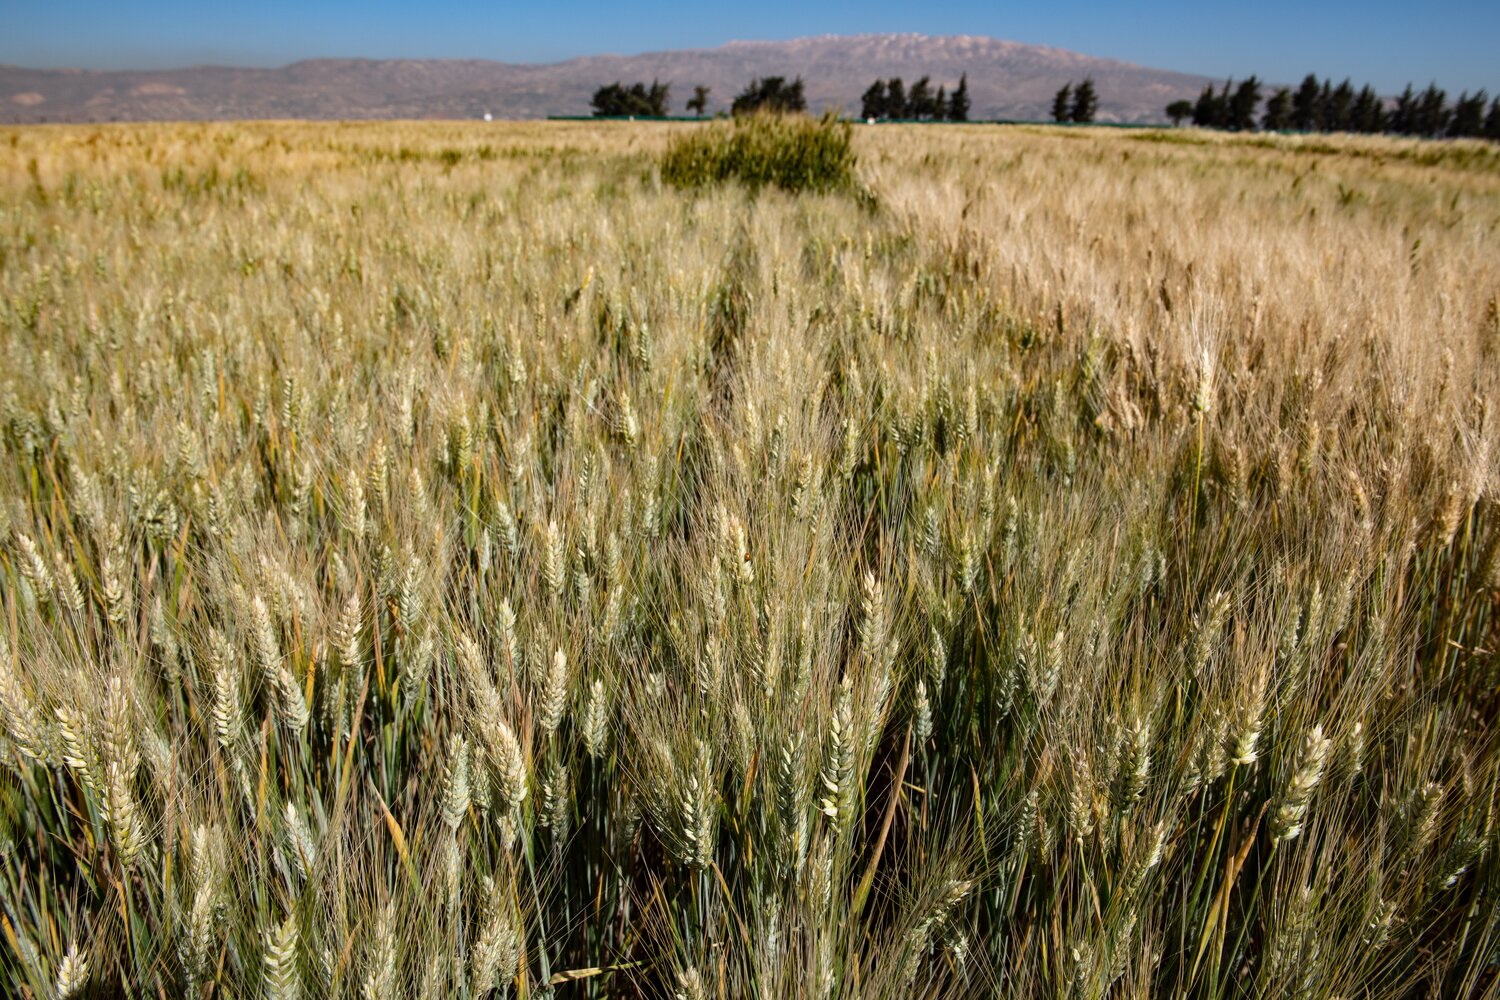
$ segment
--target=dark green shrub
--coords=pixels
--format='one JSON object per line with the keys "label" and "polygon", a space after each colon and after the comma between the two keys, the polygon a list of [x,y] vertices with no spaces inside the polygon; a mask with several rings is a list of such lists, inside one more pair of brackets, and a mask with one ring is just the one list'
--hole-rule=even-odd
{"label": "dark green shrub", "polygon": [[736,180],[755,190],[769,184],[793,192],[808,190],[818,192],[855,190],[855,156],[851,147],[850,126],[830,113],[819,120],[803,116],[761,115],[745,116],[674,139],[660,161],[663,181],[681,188],[706,186]]}

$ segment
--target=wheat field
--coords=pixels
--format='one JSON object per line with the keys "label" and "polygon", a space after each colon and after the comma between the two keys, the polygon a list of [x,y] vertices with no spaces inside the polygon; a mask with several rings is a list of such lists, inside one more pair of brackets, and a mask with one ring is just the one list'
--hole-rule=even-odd
{"label": "wheat field", "polygon": [[1461,142],[952,126],[855,128],[860,196],[664,186],[658,159],[685,124],[273,124],[0,128],[0,982],[16,997],[1080,997],[1479,997],[1500,989],[1500,625],[1500,501],[1494,407],[1500,382],[1500,149]]}

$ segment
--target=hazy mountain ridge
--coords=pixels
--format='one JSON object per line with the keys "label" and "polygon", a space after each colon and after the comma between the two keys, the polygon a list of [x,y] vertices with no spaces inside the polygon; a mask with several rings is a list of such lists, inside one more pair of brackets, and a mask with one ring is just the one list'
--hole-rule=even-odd
{"label": "hazy mountain ridge", "polygon": [[505,117],[532,118],[553,114],[588,114],[591,92],[608,82],[659,79],[673,83],[673,107],[679,111],[697,83],[711,86],[710,111],[721,109],[753,76],[803,76],[810,107],[858,111],[860,93],[877,77],[902,76],[908,83],[923,75],[950,87],[967,72],[975,118],[1044,119],[1057,87],[1091,74],[1101,94],[1100,121],[1156,121],[1170,100],[1195,97],[1207,79],[1043,46],[984,37],[887,34],[811,37],[782,41],[734,41],[712,49],[688,49],[628,55],[590,55],[550,64],[511,64],[485,60],[311,59],[275,68],[201,66],[155,71],[98,71],[0,66],[0,122],[148,120],[443,118]]}

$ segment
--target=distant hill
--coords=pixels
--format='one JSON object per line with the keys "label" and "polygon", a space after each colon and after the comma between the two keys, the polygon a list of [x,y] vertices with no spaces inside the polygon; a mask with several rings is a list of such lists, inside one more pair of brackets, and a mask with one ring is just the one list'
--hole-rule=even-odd
{"label": "distant hill", "polygon": [[1067,81],[1093,76],[1101,96],[1100,121],[1159,121],[1170,100],[1195,97],[1207,79],[1048,47],[982,37],[889,34],[811,37],[787,41],[733,42],[715,48],[668,51],[629,56],[597,55],[548,64],[511,64],[482,60],[404,60],[316,59],[277,68],[196,67],[161,71],[47,70],[0,66],[0,122],[269,119],[477,118],[488,112],[499,118],[534,118],[554,114],[588,114],[591,93],[605,82],[661,79],[672,84],[673,109],[679,112],[697,83],[711,86],[710,111],[721,109],[753,76],[803,76],[811,109],[835,106],[853,114],[864,90],[876,77],[902,76],[908,83],[925,74],[951,89],[963,72],[968,74],[974,118],[1047,118],[1053,92]]}

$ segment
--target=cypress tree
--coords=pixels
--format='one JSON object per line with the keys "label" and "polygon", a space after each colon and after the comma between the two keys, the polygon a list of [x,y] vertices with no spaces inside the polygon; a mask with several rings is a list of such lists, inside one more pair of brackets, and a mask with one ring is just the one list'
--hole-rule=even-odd
{"label": "cypress tree", "polygon": [[932,115],[932,120],[937,121],[942,121],[947,119],[948,115],[948,107],[949,99],[945,87],[940,85],[935,100]]}
{"label": "cypress tree", "polygon": [[1416,112],[1416,132],[1421,135],[1430,136],[1439,136],[1445,132],[1450,118],[1450,111],[1447,105],[1446,91],[1438,88],[1434,81],[1422,94],[1418,100]]}
{"label": "cypress tree", "polygon": [[1325,131],[1345,132],[1351,130],[1352,112],[1355,96],[1351,82],[1347,78],[1330,92],[1325,106],[1323,127]]}
{"label": "cypress tree", "polygon": [[1252,131],[1255,127],[1255,119],[1260,100],[1260,81],[1253,75],[1240,84],[1228,102],[1228,124],[1230,128],[1240,131]]}
{"label": "cypress tree", "polygon": [[618,115],[622,102],[623,88],[618,81],[612,84],[602,86],[595,91],[591,99],[594,117],[610,117]]}
{"label": "cypress tree", "polygon": [[1397,99],[1396,105],[1388,120],[1388,130],[1400,134],[1413,134],[1416,129],[1416,119],[1417,99],[1412,84],[1408,83],[1403,92]]}
{"label": "cypress tree", "polygon": [[670,112],[669,96],[670,84],[663,84],[653,79],[647,98],[648,114],[655,117],[666,117]]}
{"label": "cypress tree", "polygon": [[1193,113],[1193,124],[1198,127],[1209,128],[1218,128],[1222,121],[1222,113],[1221,102],[1212,85],[1205,86],[1194,106]]}
{"label": "cypress tree", "polygon": [[1071,120],[1075,123],[1085,124],[1094,122],[1098,107],[1098,98],[1094,83],[1091,78],[1086,78],[1075,91],[1073,105],[1071,113]]}
{"label": "cypress tree", "polygon": [[795,77],[791,85],[783,91],[783,104],[786,111],[793,112],[805,112],[807,108],[804,82],[800,76]]}
{"label": "cypress tree", "polygon": [[651,114],[651,96],[643,82],[637,82],[628,89],[627,93],[625,113],[632,115],[642,116]]}
{"label": "cypress tree", "polygon": [[1486,119],[1485,134],[1487,138],[1496,141],[1500,141],[1500,97],[1496,97],[1492,103]]}
{"label": "cypress tree", "polygon": [[1168,104],[1164,111],[1174,127],[1179,126],[1183,120],[1190,118],[1193,114],[1194,107],[1193,102],[1186,100],[1178,100]]}
{"label": "cypress tree", "polygon": [[886,116],[891,119],[898,119],[904,117],[907,103],[904,84],[901,77],[893,77],[887,83]]}
{"label": "cypress tree", "polygon": [[1320,104],[1320,87],[1315,74],[1308,74],[1292,97],[1291,116],[1291,128],[1300,131],[1312,131],[1319,126],[1321,117]]}
{"label": "cypress tree", "polygon": [[1292,94],[1288,88],[1283,87],[1277,89],[1267,101],[1264,114],[1262,118],[1262,128],[1268,131],[1281,131],[1288,128],[1291,120]]}
{"label": "cypress tree", "polygon": [[1051,113],[1053,121],[1057,123],[1063,123],[1069,121],[1071,117],[1071,104],[1072,86],[1070,81],[1057,91],[1054,97]]}
{"label": "cypress tree", "polygon": [[961,79],[957,88],[950,97],[948,112],[949,120],[957,122],[967,121],[971,105],[968,89],[966,73],[961,75]]}
{"label": "cypress tree", "polygon": [[905,117],[915,120],[920,120],[931,116],[933,108],[933,99],[930,87],[930,78],[926,74],[914,82],[907,97]]}
{"label": "cypress tree", "polygon": [[1449,130],[1449,134],[1455,137],[1478,137],[1484,134],[1485,114],[1488,97],[1484,89],[1474,94],[1462,93],[1454,108]]}
{"label": "cypress tree", "polygon": [[886,82],[882,79],[877,79],[863,94],[861,100],[861,117],[865,119],[879,119],[886,116],[887,99],[886,94]]}
{"label": "cypress tree", "polygon": [[1382,102],[1372,87],[1364,85],[1355,99],[1351,115],[1350,127],[1353,131],[1369,134],[1378,133],[1384,129],[1384,114]]}

